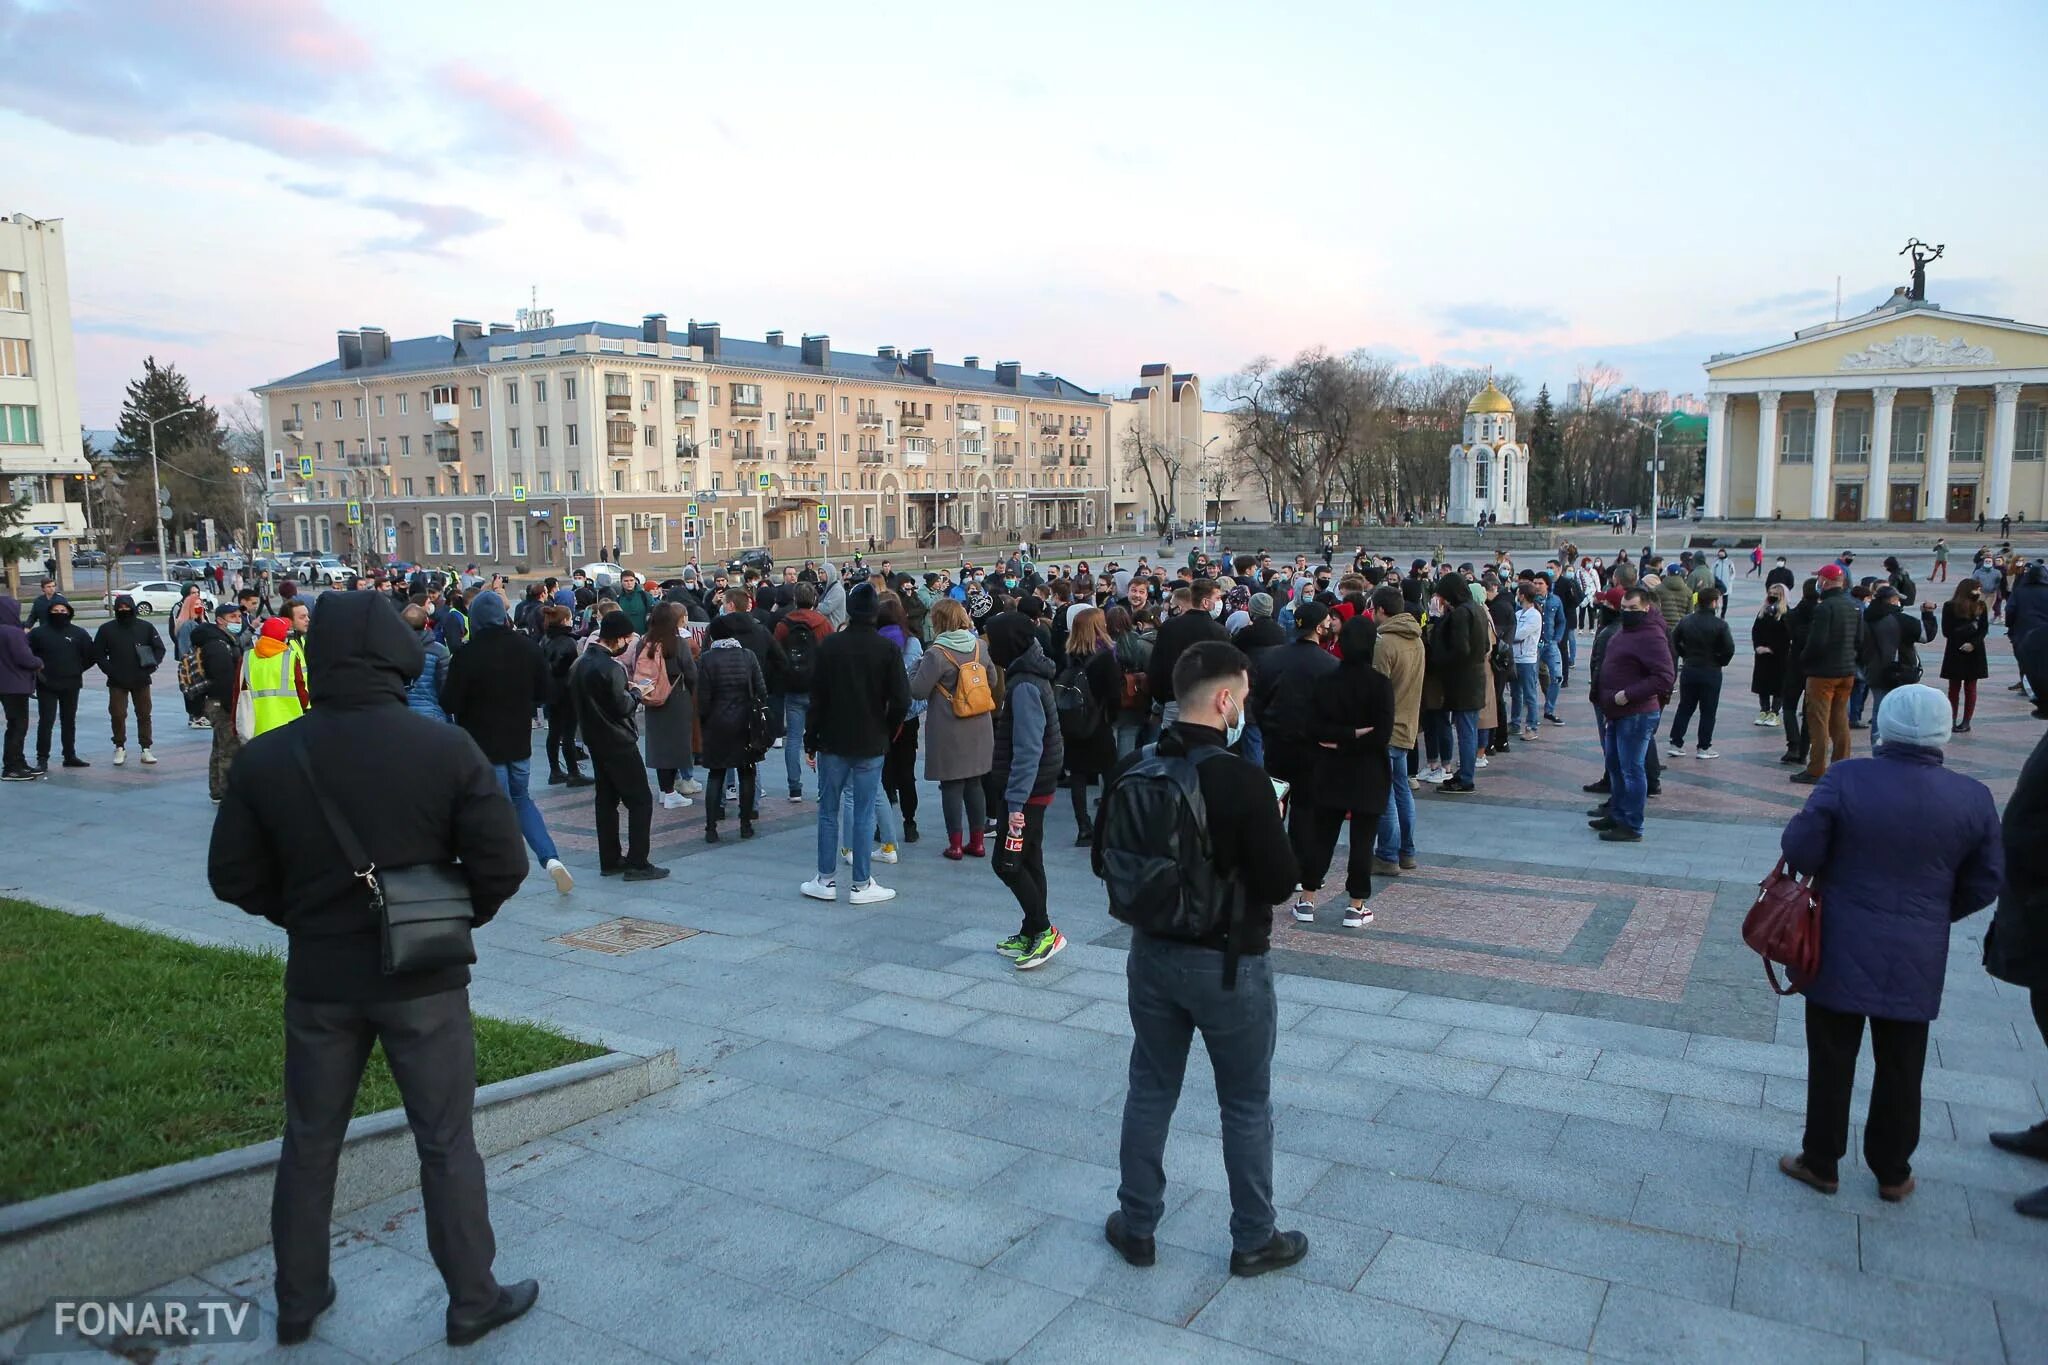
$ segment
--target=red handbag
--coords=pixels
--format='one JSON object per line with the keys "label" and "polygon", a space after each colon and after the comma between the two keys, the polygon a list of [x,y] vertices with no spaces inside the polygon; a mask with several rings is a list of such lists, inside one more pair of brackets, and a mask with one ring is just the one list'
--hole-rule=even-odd
{"label": "red handbag", "polygon": [[[1821,961],[1821,894],[1812,877],[1802,877],[1783,859],[1761,883],[1759,893],[1745,919],[1742,932],[1746,943],[1763,957],[1767,978],[1776,994],[1787,995],[1800,991],[1818,975]],[[1785,965],[1788,984],[1779,985],[1774,963]]]}

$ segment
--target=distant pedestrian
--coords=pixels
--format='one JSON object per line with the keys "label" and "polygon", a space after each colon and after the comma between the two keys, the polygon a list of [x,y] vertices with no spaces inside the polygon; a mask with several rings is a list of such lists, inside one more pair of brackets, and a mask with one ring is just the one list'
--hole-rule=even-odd
{"label": "distant pedestrian", "polygon": [[71,604],[61,595],[53,600],[43,623],[28,632],[28,644],[44,665],[36,675],[38,770],[47,770],[54,724],[61,727],[62,765],[66,769],[85,768],[90,764],[76,753],[76,710],[85,675],[97,658],[91,636],[74,624]]}
{"label": "distant pedestrian", "polygon": [[27,762],[24,750],[29,721],[29,699],[43,663],[29,647],[21,622],[20,607],[16,599],[0,593],[0,705],[5,715],[4,761],[0,763],[0,780],[16,781],[35,780],[39,775]]}
{"label": "distant pedestrian", "polygon": [[114,749],[113,764],[120,767],[126,763],[127,724],[130,708],[134,711],[142,765],[154,765],[157,761],[153,754],[152,677],[167,656],[166,644],[153,623],[139,617],[132,596],[122,594],[115,596],[113,618],[101,625],[94,638],[96,665],[107,680],[108,703]]}
{"label": "distant pedestrian", "polygon": [[[642,692],[630,686],[620,658],[634,635],[625,613],[614,610],[604,617],[597,634],[570,670],[570,688],[576,702],[579,728],[594,769],[595,825],[601,875],[622,875],[626,881],[656,880],[668,876],[670,870],[649,862],[653,800],[640,750],[636,720]],[[619,809],[623,805],[628,813],[627,843],[621,851]]]}

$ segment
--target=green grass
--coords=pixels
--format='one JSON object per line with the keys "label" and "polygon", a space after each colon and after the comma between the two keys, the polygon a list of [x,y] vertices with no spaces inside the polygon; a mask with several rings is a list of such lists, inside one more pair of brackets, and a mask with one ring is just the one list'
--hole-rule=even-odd
{"label": "green grass", "polygon": [[[277,1137],[282,1127],[283,961],[280,953],[203,946],[0,897],[0,991],[9,1025],[0,1039],[0,1205]],[[599,1055],[603,1052],[545,1027],[477,1017],[478,1083],[485,1084]],[[355,1105],[358,1116],[399,1106],[399,1096],[380,1049],[373,1054]]]}

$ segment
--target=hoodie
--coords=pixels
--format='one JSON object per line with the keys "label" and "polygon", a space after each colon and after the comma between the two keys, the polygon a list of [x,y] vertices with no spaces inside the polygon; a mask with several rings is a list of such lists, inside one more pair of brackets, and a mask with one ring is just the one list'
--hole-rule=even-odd
{"label": "hoodie", "polygon": [[1373,666],[1389,678],[1394,690],[1393,732],[1388,747],[1397,752],[1412,748],[1416,739],[1425,669],[1425,659],[1421,623],[1405,609],[1379,622]]}
{"label": "hoodie", "polygon": [[132,691],[150,685],[151,676],[168,655],[165,642],[152,622],[139,618],[132,597],[123,594],[116,597],[114,618],[100,625],[94,639],[96,663],[110,686]]}
{"label": "hoodie", "polygon": [[44,663],[30,648],[21,625],[20,605],[16,599],[0,593],[0,695],[26,695],[33,691],[36,676]]}
{"label": "hoodie", "polygon": [[[1676,672],[1670,641],[1660,616],[1648,611],[1621,611],[1621,626],[1606,646],[1599,666],[1598,703],[1609,719],[1657,713],[1676,686]],[[1626,694],[1622,702],[1616,703],[1616,694]]]}
{"label": "hoodie", "polygon": [[[210,843],[208,873],[215,896],[285,928],[290,938],[284,986],[288,997],[319,1001],[369,1002],[420,997],[466,986],[470,970],[462,966],[389,976],[381,971],[379,929],[369,898],[321,812],[322,795],[342,812],[370,861],[382,868],[457,862],[468,880],[476,925],[486,925],[527,874],[527,856],[512,809],[482,753],[464,731],[411,714],[405,705],[407,683],[423,667],[423,644],[385,597],[370,593],[333,593],[325,597],[307,647],[314,706],[301,720],[249,740],[232,764]],[[303,748],[320,783],[316,794],[299,764]]]}
{"label": "hoodie", "polygon": [[1066,757],[1052,686],[1055,670],[1028,618],[1012,611],[993,616],[987,630],[990,658],[1004,673],[1004,700],[994,723],[993,774],[1003,787],[1005,805],[1014,812],[1029,804],[1049,805]]}
{"label": "hoodie", "polygon": [[511,625],[503,599],[491,591],[479,592],[470,604],[470,643],[449,657],[439,699],[446,712],[474,738],[487,759],[494,765],[528,761],[531,756],[534,712],[552,696],[553,682],[541,645]]}
{"label": "hoodie", "polygon": [[47,689],[74,691],[82,686],[84,676],[96,658],[91,636],[73,623],[70,604],[59,596],[44,621],[28,632],[28,644],[44,666],[37,678],[38,685]]}

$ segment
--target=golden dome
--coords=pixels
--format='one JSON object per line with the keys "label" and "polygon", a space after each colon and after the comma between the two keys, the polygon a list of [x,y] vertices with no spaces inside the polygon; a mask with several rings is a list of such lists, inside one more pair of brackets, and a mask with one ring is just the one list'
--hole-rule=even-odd
{"label": "golden dome", "polygon": [[1468,414],[1513,414],[1513,405],[1510,399],[1489,379],[1486,385],[1469,403],[1466,410]]}

